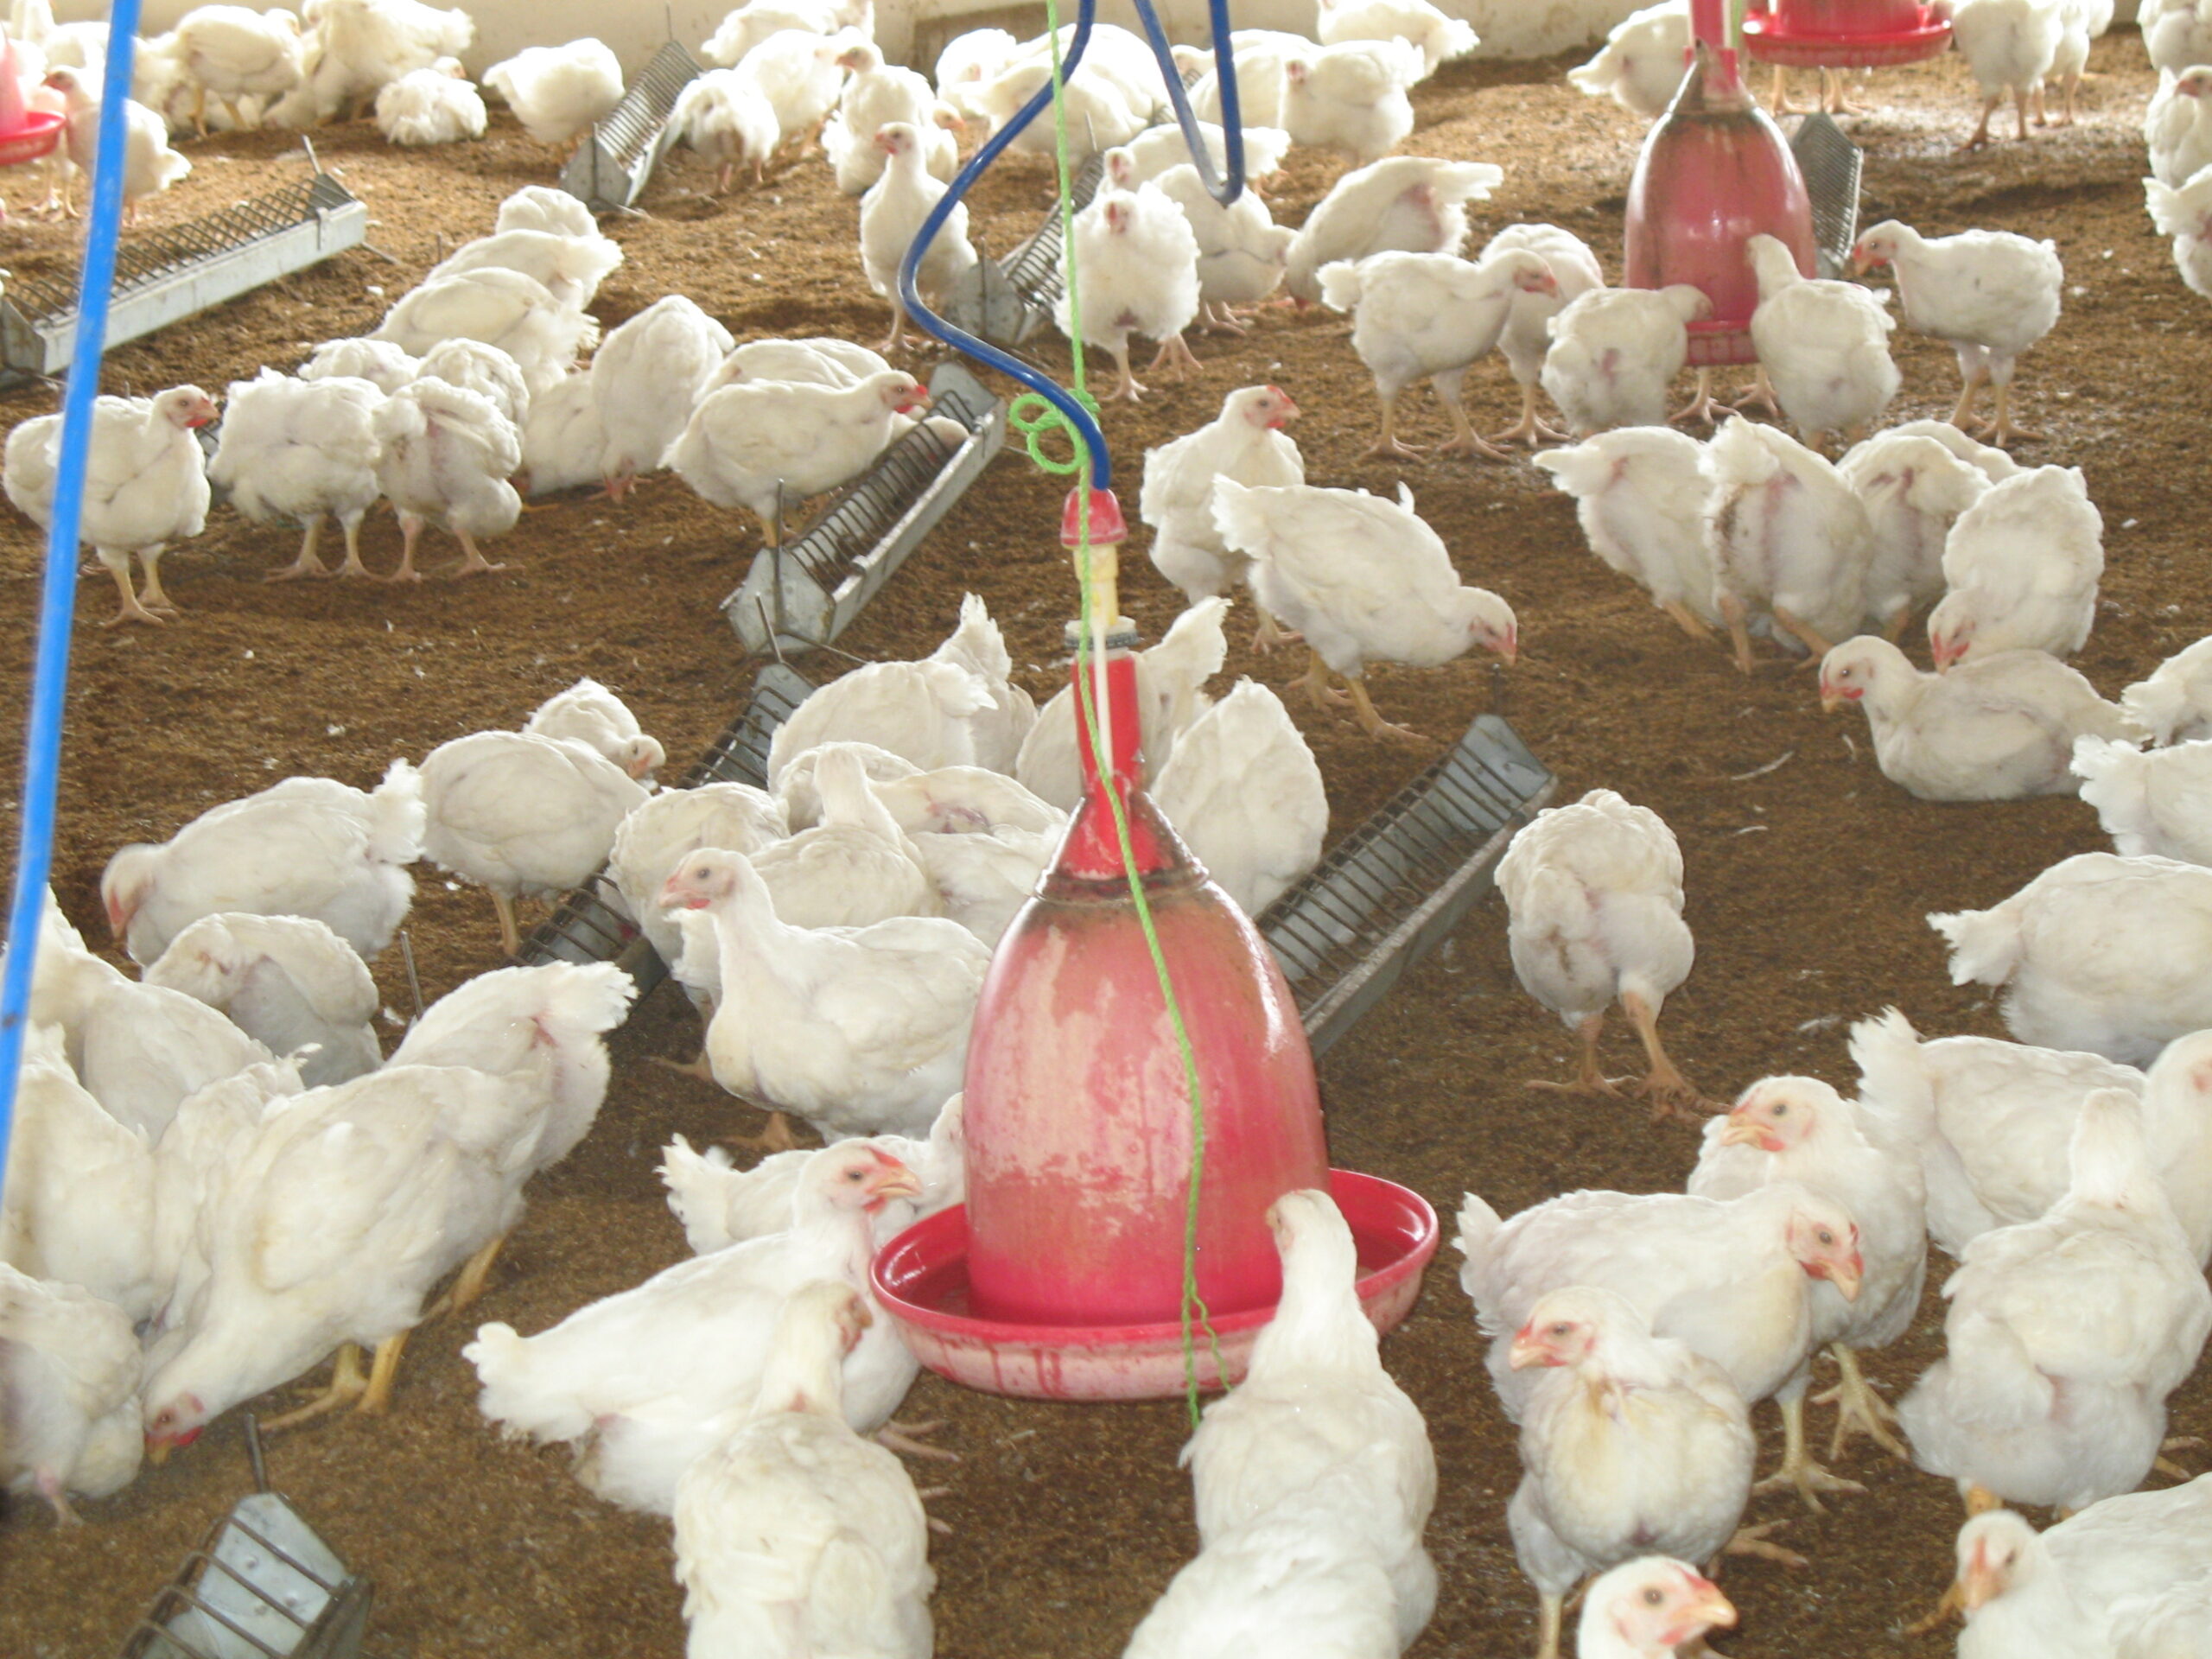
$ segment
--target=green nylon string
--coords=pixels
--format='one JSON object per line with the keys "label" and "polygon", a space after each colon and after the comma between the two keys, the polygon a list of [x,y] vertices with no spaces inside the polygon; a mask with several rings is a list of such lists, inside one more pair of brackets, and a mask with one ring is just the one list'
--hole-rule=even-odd
{"label": "green nylon string", "polygon": [[[1185,1210],[1182,1295],[1179,1310],[1186,1408],[1194,1428],[1201,1417],[1193,1326],[1205,1327],[1218,1377],[1224,1373],[1219,1342],[1196,1277],[1198,1229],[1206,1147],[1206,1130],[1196,1056],[1137,865],[1125,805],[1116,789],[1104,791],[1114,820],[1125,877],[1174,1037],[1190,1102],[1192,1149]],[[1066,417],[1039,396],[1032,393],[1016,400],[1008,411],[1009,424],[1022,434],[1033,461],[1048,474],[1077,473],[1079,495],[1075,556],[1083,612],[1074,682],[1097,774],[1103,780],[1113,778],[1112,760],[1096,707],[1090,671],[1116,619],[1099,615],[1103,601],[1094,581],[1091,535],[1090,455],[1086,442]],[[1073,227],[1072,185],[1057,0],[1046,0],[1061,219],[1064,279],[1068,305],[1073,395],[1095,414],[1099,406],[1087,390]],[[1056,428],[1067,435],[1073,459],[1065,464],[1046,456],[1041,447],[1043,435]]]}

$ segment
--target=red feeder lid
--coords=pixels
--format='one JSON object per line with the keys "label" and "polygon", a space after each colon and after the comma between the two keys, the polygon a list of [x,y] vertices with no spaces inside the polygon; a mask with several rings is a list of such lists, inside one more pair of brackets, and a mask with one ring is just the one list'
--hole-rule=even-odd
{"label": "red feeder lid", "polygon": [[[1117,543],[1128,538],[1125,519],[1113,491],[1095,489],[1090,492],[1090,539],[1093,545]],[[1080,512],[1083,493],[1079,488],[1070,492],[1064,512],[1061,536],[1064,546],[1073,548],[1078,544],[1081,525]]]}
{"label": "red feeder lid", "polygon": [[1783,67],[1873,67],[1921,60],[1941,54],[1950,41],[1951,24],[1919,0],[1774,0],[1770,13],[1746,16],[1742,28],[1745,48],[1755,60]]}

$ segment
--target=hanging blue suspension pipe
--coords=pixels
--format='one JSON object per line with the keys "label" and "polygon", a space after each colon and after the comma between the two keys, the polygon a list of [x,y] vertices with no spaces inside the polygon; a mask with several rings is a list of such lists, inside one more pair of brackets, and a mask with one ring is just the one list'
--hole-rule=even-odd
{"label": "hanging blue suspension pipe", "polygon": [[67,376],[20,790],[21,807],[14,886],[8,924],[4,976],[0,978],[0,1181],[3,1181],[53,848],[84,489],[123,210],[123,179],[127,154],[126,126],[140,0],[112,0],[73,353]]}
{"label": "hanging blue suspension pipe", "polygon": [[[902,261],[898,277],[900,301],[908,316],[925,333],[1021,383],[1052,404],[1075,428],[1091,457],[1092,486],[1099,491],[1111,487],[1111,463],[1103,430],[1093,415],[1071,392],[1031,365],[940,317],[922,301],[917,283],[921,260],[950,214],[988,168],[1036,118],[1052,105],[1055,87],[1049,80],[964,166],[924,223]],[[1208,0],[1221,95],[1227,178],[1217,179],[1165,35],[1148,0],[1135,0],[1161,71],[1179,124],[1208,192],[1226,206],[1243,188],[1243,154],[1227,0]],[[1096,15],[1096,0],[1079,0],[1076,29],[1061,64],[1061,82],[1072,75],[1088,46]]]}

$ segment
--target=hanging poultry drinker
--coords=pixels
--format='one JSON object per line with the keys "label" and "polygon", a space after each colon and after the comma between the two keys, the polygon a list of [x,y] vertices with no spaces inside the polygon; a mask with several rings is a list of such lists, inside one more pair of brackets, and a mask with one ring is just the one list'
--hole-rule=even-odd
{"label": "hanging poultry drinker", "polygon": [[1865,68],[1900,65],[1936,56],[1948,47],[1952,31],[1948,18],[1920,0],[1773,0],[1768,11],[1746,16],[1742,27],[1744,48],[1757,61],[1786,67]]}
{"label": "hanging poultry drinker", "polygon": [[232,1507],[156,1598],[123,1647],[119,1659],[359,1659],[372,1598],[372,1581],[352,1572],[285,1498],[268,1485],[257,1425],[248,1415],[245,1439],[256,1490]]}
{"label": "hanging poultry drinker", "polygon": [[668,41],[632,80],[619,105],[591,130],[560,171],[560,188],[585,202],[595,214],[632,209],[661,158],[676,137],[669,120],[684,88],[702,72],[699,64],[682,46]]}
{"label": "hanging poultry drinker", "polygon": [[1777,126],[1758,105],[1742,80],[1737,52],[1726,43],[1722,0],[1691,0],[1694,44],[1691,65],[1669,108],[1645,138],[1628,192],[1624,257],[1626,286],[1652,289],[1685,283],[1703,290],[1711,302],[1711,317],[1690,323],[1689,365],[1699,368],[1756,360],[1747,327],[1759,294],[1744,248],[1752,235],[1771,233],[1789,247],[1802,272],[1810,276],[1816,268],[1811,208],[1803,176]]}
{"label": "hanging poultry drinker", "polygon": [[759,551],[743,583],[722,601],[721,610],[748,651],[760,655],[803,651],[836,639],[982,470],[1005,442],[1004,406],[963,367],[946,362],[930,377],[931,418],[949,417],[966,433],[957,441],[925,419],[889,446],[867,472],[836,493],[814,523],[801,535]]}

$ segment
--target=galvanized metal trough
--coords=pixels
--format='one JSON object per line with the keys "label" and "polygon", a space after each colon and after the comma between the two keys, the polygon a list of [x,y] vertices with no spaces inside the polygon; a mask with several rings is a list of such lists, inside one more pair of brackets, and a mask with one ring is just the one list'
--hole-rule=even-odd
{"label": "galvanized metal trough", "polygon": [[836,639],[1004,444],[1005,406],[961,365],[948,361],[931,376],[931,416],[954,420],[967,434],[957,442],[925,421],[892,444],[868,471],[835,494],[821,514],[802,535],[758,552],[744,582],[722,602],[722,611],[748,651],[759,654],[798,652]]}
{"label": "galvanized metal trough", "polygon": [[[109,347],[147,334],[359,244],[365,237],[369,210],[335,178],[319,170],[298,182],[174,226],[135,232],[120,245],[105,343]],[[0,299],[0,363],[19,373],[51,377],[67,366],[76,350],[79,262],[73,256],[9,282]]]}
{"label": "galvanized metal trough", "polygon": [[591,132],[562,168],[560,187],[588,205],[594,213],[626,211],[635,205],[659,160],[676,138],[669,119],[684,87],[702,72],[700,64],[682,47],[671,40],[632,79],[621,101]]}
{"label": "galvanized metal trough", "polygon": [[1816,111],[1802,118],[1789,143],[1805,181],[1811,208],[1820,277],[1829,279],[1848,278],[1851,251],[1856,240],[1863,153],[1828,115]]}
{"label": "galvanized metal trough", "polygon": [[[1052,312],[1064,288],[1062,212],[1057,201],[1038,230],[1000,260],[981,259],[956,284],[946,298],[946,314],[956,325],[991,342],[1009,347],[1020,345],[1052,322]],[[1104,177],[1104,158],[1095,154],[1070,181],[1074,212],[1088,207]]]}

